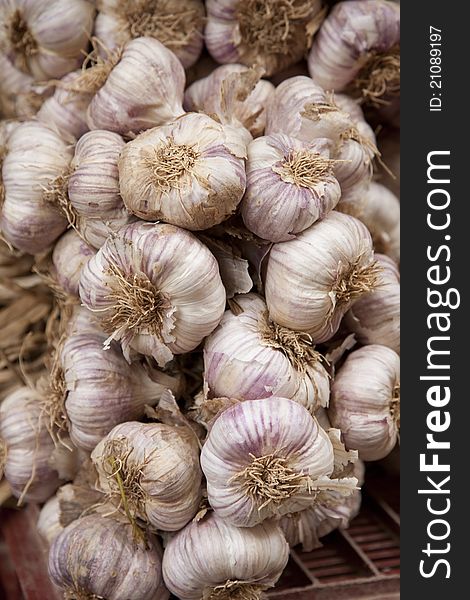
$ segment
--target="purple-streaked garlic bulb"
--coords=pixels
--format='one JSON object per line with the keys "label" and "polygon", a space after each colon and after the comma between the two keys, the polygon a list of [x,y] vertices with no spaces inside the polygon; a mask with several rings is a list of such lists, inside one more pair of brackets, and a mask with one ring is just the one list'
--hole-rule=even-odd
{"label": "purple-streaked garlic bulb", "polygon": [[0,3],[0,21],[2,25],[0,32],[0,50],[15,67],[39,81],[60,77],[80,66],[91,35],[95,10],[92,2],[85,0],[37,0],[30,2],[23,0],[8,0]]}
{"label": "purple-streaked garlic bulb", "polygon": [[206,0],[207,22],[204,35],[206,47],[215,60],[220,63],[240,63],[251,66],[258,63],[265,71],[268,76],[280,71],[297,62],[302,58],[310,46],[312,37],[322,22],[324,14],[320,0],[294,0],[287,2],[275,0],[266,0],[262,2],[255,0]]}
{"label": "purple-streaked garlic bulb", "polygon": [[203,28],[205,12],[202,0],[153,0],[97,0],[98,13],[95,22],[94,32],[104,46],[110,50],[123,45],[131,39],[144,36],[154,38],[173,51],[186,69],[196,62],[203,48]]}
{"label": "purple-streaked garlic bulb", "polygon": [[375,259],[382,270],[380,274],[376,289],[360,298],[346,314],[344,322],[347,328],[355,334],[358,341],[362,344],[378,344],[389,347],[398,354],[400,353],[400,275],[395,262],[386,255],[376,254]]}
{"label": "purple-streaked garlic bulb", "polygon": [[163,531],[178,531],[188,523],[197,513],[201,498],[201,472],[199,464],[199,449],[196,434],[188,427],[174,426],[158,423],[127,422],[117,425],[93,450],[91,457],[97,471],[99,489],[133,521],[140,519]]}
{"label": "purple-streaked garlic bulb", "polygon": [[243,125],[255,137],[263,134],[266,120],[266,106],[271,95],[274,91],[273,83],[260,78],[262,71],[239,64],[227,64],[217,68],[205,77],[199,79],[190,85],[185,92],[184,101],[184,107],[189,111],[202,111],[209,115],[217,115],[221,122],[236,125]]}
{"label": "purple-streaked garlic bulb", "polygon": [[269,320],[266,304],[261,297],[251,293],[234,297],[234,301],[240,309],[239,314],[234,314],[231,310],[226,311],[220,324],[206,340],[204,346],[204,382],[207,399],[224,397],[242,400],[251,400],[273,396],[289,398],[297,401],[312,413],[320,406],[327,406],[329,398],[329,377],[322,363],[322,356],[314,349],[309,336],[286,329]]}
{"label": "purple-streaked garlic bulb", "polygon": [[244,598],[255,600],[262,598],[265,590],[274,587],[287,563],[289,555],[288,545],[278,525],[273,521],[266,521],[250,528],[240,528],[232,526],[224,519],[211,512],[201,520],[194,520],[168,541],[163,558],[163,576],[168,589],[182,600],[218,599],[225,600]]}
{"label": "purple-streaked garlic bulb", "polygon": [[81,272],[85,263],[97,252],[85,242],[76,231],[72,229],[63,235],[55,245],[52,255],[52,260],[54,267],[54,274],[58,284],[66,293],[74,296],[78,296],[79,282]]}
{"label": "purple-streaked garlic bulb", "polygon": [[347,91],[354,94],[366,102],[379,105],[400,93],[400,4],[384,0],[352,0],[338,3],[331,11],[314,41],[308,60],[310,74],[314,80],[326,90]]}
{"label": "purple-streaked garlic bulb", "polygon": [[153,221],[159,219],[189,230],[204,230],[220,223],[234,213],[245,191],[246,177],[245,173],[246,139],[240,130],[230,125],[223,125],[206,115],[198,113],[188,113],[172,123],[143,132],[123,148],[119,160],[119,174],[121,195],[128,210],[142,219]]}
{"label": "purple-streaked garlic bulb", "polygon": [[[90,129],[102,129],[126,135],[161,125],[171,121],[184,113],[182,106],[185,80],[184,69],[176,56],[156,39],[148,37],[139,37],[127,43],[121,53],[114,51],[105,61],[99,61],[95,67],[84,71],[84,78],[91,80],[90,89],[96,92],[89,106],[87,120]],[[93,79],[93,68],[97,69],[96,77],[98,84]]]}
{"label": "purple-streaked garlic bulb", "polygon": [[143,539],[136,538],[131,524],[113,515],[92,514],[78,519],[69,524],[54,540],[49,551],[49,574],[54,584],[69,598],[105,598],[109,600],[167,600],[169,596],[163,582],[161,569],[162,551],[158,541],[153,535],[149,534]]}
{"label": "purple-streaked garlic bulb", "polygon": [[60,513],[59,498],[55,494],[45,503],[40,512],[37,524],[38,531],[44,541],[49,545],[64,528],[60,521]]}
{"label": "purple-streaked garlic bulb", "polygon": [[217,515],[228,523],[240,527],[251,527],[267,519],[300,510],[314,504],[316,496],[323,490],[336,489],[345,495],[349,495],[357,482],[348,480],[345,485],[335,479],[330,479],[334,469],[334,451],[329,436],[307,410],[295,401],[273,396],[268,399],[249,400],[237,403],[223,411],[216,419],[210,430],[201,455],[201,465],[207,481],[208,500]]}
{"label": "purple-streaked garlic bulb", "polygon": [[247,174],[246,192],[241,204],[241,213],[246,227],[260,237],[273,242],[280,242],[290,240],[334,209],[340,199],[341,191],[340,186],[333,173],[336,162],[330,158],[330,141],[321,137],[309,143],[300,141],[284,134],[273,134],[255,139],[248,147]]}
{"label": "purple-streaked garlic bulb", "polygon": [[399,356],[391,349],[385,346],[371,344],[352,352],[337,373],[332,385],[332,391],[328,415],[333,426],[340,429],[347,447],[357,449],[362,460],[370,461],[379,460],[388,455],[394,447],[398,438],[400,423],[400,377],[399,373],[400,361]]}
{"label": "purple-streaked garlic bulb", "polygon": [[9,135],[6,155],[4,158],[2,171],[4,191],[4,199],[0,219],[0,227],[5,240],[20,250],[33,254],[46,250],[61,234],[67,228],[69,213],[69,205],[66,188],[73,151],[59,135],[44,124],[32,121],[19,124]]}
{"label": "purple-streaked garlic bulb", "polygon": [[309,334],[315,344],[330,339],[336,332],[345,313],[362,295],[374,289],[377,284],[379,270],[374,261],[372,242],[369,232],[363,223],[351,216],[332,211],[329,215],[301,233],[293,240],[276,244],[272,247],[267,264],[265,283],[265,295],[270,318],[282,327]]}

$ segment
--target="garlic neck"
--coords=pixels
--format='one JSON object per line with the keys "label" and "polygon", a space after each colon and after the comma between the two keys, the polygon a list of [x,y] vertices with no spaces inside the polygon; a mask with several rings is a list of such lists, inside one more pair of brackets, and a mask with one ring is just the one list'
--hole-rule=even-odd
{"label": "garlic neck", "polygon": [[354,82],[355,92],[359,91],[362,95],[363,101],[374,106],[381,106],[389,103],[389,98],[400,95],[400,47],[397,45],[385,53],[375,52],[370,53],[366,62],[357,76]]}
{"label": "garlic neck", "polygon": [[202,600],[258,600],[262,597],[262,593],[265,588],[266,587],[237,580],[227,580],[224,584],[210,588],[207,588],[203,593]]}

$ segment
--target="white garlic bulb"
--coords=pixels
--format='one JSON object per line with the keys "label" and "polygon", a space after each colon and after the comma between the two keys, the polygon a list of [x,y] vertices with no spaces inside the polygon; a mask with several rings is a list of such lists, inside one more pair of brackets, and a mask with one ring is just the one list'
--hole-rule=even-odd
{"label": "white garlic bulb", "polygon": [[394,261],[387,256],[375,253],[375,259],[382,270],[379,276],[378,284],[376,289],[360,298],[348,312],[345,317],[344,322],[347,328],[354,333],[361,344],[380,344],[390,348],[399,354],[400,350],[400,281],[398,269]]}
{"label": "white garlic bulb", "polygon": [[40,512],[37,524],[38,531],[42,538],[47,544],[51,544],[52,542],[63,529],[63,527],[60,522],[60,512],[59,499],[55,494],[45,503]]}
{"label": "white garlic bulb", "polygon": [[60,588],[68,598],[105,598],[109,600],[167,600],[169,595],[163,583],[161,569],[162,550],[156,538],[149,534],[144,541],[135,539],[131,525],[115,517],[92,514],[73,521],[54,539],[49,552],[49,574],[54,584]]}
{"label": "white garlic bulb", "polygon": [[235,127],[220,124],[208,116],[200,113],[187,113],[172,123],[143,132],[123,148],[119,160],[119,174],[121,195],[128,210],[141,218],[148,220],[161,219],[169,223],[192,230],[203,230],[218,224],[234,213],[244,193],[246,180],[245,170],[246,146],[244,137]]}
{"label": "white garlic bulb", "polygon": [[312,36],[321,24],[324,14],[320,0],[298,0],[280,3],[276,0],[266,0],[262,3],[252,0],[206,0],[207,20],[205,31],[205,44],[213,58],[220,63],[241,63],[249,66],[258,63],[265,69],[267,75],[271,75],[295,63],[301,59],[310,46]]}
{"label": "white garlic bulb", "polygon": [[350,481],[344,486],[336,480],[329,479],[334,467],[333,447],[328,435],[306,409],[297,402],[283,398],[273,397],[267,399],[249,400],[235,404],[221,413],[213,424],[201,453],[201,466],[206,477],[209,503],[216,513],[230,524],[240,527],[251,527],[269,518],[297,511],[312,505],[322,489],[337,489],[346,495],[351,494]]}
{"label": "white garlic bulb", "polygon": [[125,357],[129,360],[131,348],[145,355],[153,356],[160,366],[164,366],[176,354],[181,354],[194,349],[220,323],[225,307],[225,290],[220,277],[216,260],[206,247],[190,233],[171,225],[139,222],[125,227],[109,238],[98,252],[83,269],[80,282],[80,295],[83,303],[99,316],[101,325],[111,338],[120,341]]}
{"label": "white garlic bulb", "polygon": [[400,11],[399,4],[383,0],[354,0],[340,2],[332,9],[315,39],[308,60],[309,70],[313,79],[327,90],[343,91],[348,87],[364,100],[373,103],[379,104],[399,93],[400,87],[400,62],[399,55],[400,33]]}
{"label": "white garlic bulb", "polygon": [[182,600],[218,599],[223,600],[248,598],[252,600],[259,600],[262,596],[263,591],[273,587],[279,578],[288,561],[289,553],[288,546],[278,525],[273,521],[266,521],[251,528],[236,528],[212,512],[201,520],[192,522],[170,539],[166,547],[163,559],[163,576],[168,589]]}
{"label": "white garlic bulb", "polygon": [[49,463],[54,449],[54,442],[48,431],[42,412],[41,397],[37,392],[26,387],[19,387],[0,403],[0,446],[4,449],[0,454],[0,473],[4,470],[4,475],[11,488],[13,495],[19,498],[18,505],[24,501],[43,502],[49,498],[60,485],[60,479],[57,470]]}
{"label": "white garlic bulb", "polygon": [[325,341],[335,334],[344,315],[357,299],[374,288],[377,283],[378,269],[374,262],[371,237],[366,227],[358,220],[351,216],[332,211],[329,215],[298,235],[296,239],[274,245],[268,258],[265,286],[266,301],[271,319],[283,327],[310,334],[316,344]]}
{"label": "white garlic bulb", "polygon": [[168,48],[173,51],[185,68],[194,64],[201,53],[203,46],[203,25],[205,12],[202,0],[187,0],[183,3],[178,0],[97,0],[97,7],[99,11],[96,18],[94,31],[105,47],[111,50],[124,44],[131,39],[143,36],[156,38]]}
{"label": "white garlic bulb", "polygon": [[211,116],[216,114],[222,123],[241,124],[255,137],[262,135],[265,127],[266,115],[266,106],[270,97],[274,91],[274,87],[272,83],[266,80],[260,79],[262,71],[239,64],[226,64],[218,67],[205,77],[199,78],[186,89],[184,97],[184,107],[189,111],[201,111]]}
{"label": "white garlic bulb", "polygon": [[340,198],[341,190],[338,182],[333,173],[335,162],[330,159],[329,140],[322,138],[306,143],[282,134],[275,134],[255,139],[248,147],[247,174],[247,183],[246,192],[241,204],[241,213],[246,227],[260,237],[273,242],[287,241],[333,210]]}
{"label": "white garlic bulb", "polygon": [[235,297],[235,301],[241,312],[237,315],[228,310],[217,328],[206,340],[204,346],[204,384],[207,398],[223,397],[247,400],[277,396],[294,399],[313,413],[318,406],[327,406],[329,398],[329,377],[321,362],[321,356],[314,348],[309,337],[286,329],[277,325],[269,320],[266,305],[262,298],[252,293]]}
{"label": "white garlic bulb", "polygon": [[169,122],[183,114],[182,104],[185,79],[184,69],[175,55],[156,39],[145,37],[141,37],[130,41],[126,44],[118,61],[108,73],[104,83],[94,96],[89,106],[87,120],[90,129],[103,129],[122,134],[134,133]]}
{"label": "white garlic bulb", "polygon": [[201,498],[201,471],[199,465],[199,450],[197,438],[194,432],[188,428],[156,423],[127,422],[117,425],[93,450],[91,457],[98,473],[100,490],[125,511],[127,516],[132,520],[139,518],[164,531],[178,531],[196,515]]}
{"label": "white garlic bulb", "polygon": [[46,250],[67,227],[67,213],[70,217],[66,187],[72,151],[59,135],[42,123],[30,121],[20,124],[11,132],[8,142],[8,150],[3,162],[3,183],[5,197],[0,219],[0,228],[6,240],[20,250],[33,254]]}
{"label": "white garlic bulb", "polygon": [[83,53],[86,49],[93,25],[94,13],[93,3],[86,0],[38,0],[31,4],[22,0],[9,0],[0,4],[0,21],[2,25],[0,32],[0,50],[7,55],[12,64],[37,80],[42,80],[60,77],[79,66],[83,59]]}
{"label": "white garlic bulb", "polygon": [[378,460],[390,453],[397,441],[400,423],[400,401],[399,356],[388,347],[372,344],[352,352],[337,373],[332,386],[332,391],[328,413],[333,426],[341,430],[347,447],[357,449],[362,460]]}
{"label": "white garlic bulb", "polygon": [[63,235],[55,245],[52,256],[52,260],[54,267],[54,273],[58,283],[65,292],[74,296],[78,296],[79,281],[81,272],[86,262],[95,254],[95,250],[93,249],[72,229]]}

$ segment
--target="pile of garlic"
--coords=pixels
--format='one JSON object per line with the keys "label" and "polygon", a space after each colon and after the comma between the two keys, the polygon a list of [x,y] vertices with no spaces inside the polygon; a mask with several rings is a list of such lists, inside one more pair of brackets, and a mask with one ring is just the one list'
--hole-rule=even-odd
{"label": "pile of garlic", "polygon": [[[400,207],[389,142],[369,124],[384,123],[383,131],[395,139],[399,105],[399,5],[389,0],[347,0],[329,9],[316,0],[188,0],[64,0],[11,0],[0,5],[0,67],[4,76],[0,93],[0,307],[24,296],[1,316],[22,344],[0,346],[3,372],[10,371],[7,384],[0,388],[0,500],[44,503],[37,527],[49,549],[49,577],[67,598],[165,600],[172,594],[181,600],[258,600],[277,583],[287,563],[290,546],[301,544],[310,552],[334,529],[347,526],[360,508],[365,461],[381,460],[397,445],[400,424],[399,317]],[[34,317],[27,320],[21,310],[32,310],[30,286],[42,285]],[[35,334],[48,349],[40,354],[30,351]]]}

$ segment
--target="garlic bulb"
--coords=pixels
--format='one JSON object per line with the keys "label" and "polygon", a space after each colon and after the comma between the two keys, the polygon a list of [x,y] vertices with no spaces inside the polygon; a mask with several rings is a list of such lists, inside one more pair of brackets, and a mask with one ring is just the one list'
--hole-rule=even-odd
{"label": "garlic bulb", "polygon": [[206,340],[204,346],[204,384],[207,398],[223,397],[247,400],[277,396],[294,399],[313,413],[318,406],[327,406],[329,398],[329,377],[321,362],[321,355],[314,349],[308,336],[291,331],[277,325],[269,320],[266,305],[262,298],[252,293],[235,297],[235,301],[241,312],[236,315],[227,310],[219,326]]}
{"label": "garlic bulb", "polygon": [[328,90],[342,91],[348,89],[355,92],[364,101],[379,105],[400,92],[400,57],[399,53],[400,35],[400,9],[398,4],[383,0],[353,0],[340,2],[332,9],[315,39],[308,60],[309,70],[312,77],[319,85]]}
{"label": "garlic bulb", "polygon": [[164,366],[176,354],[181,354],[194,349],[220,323],[225,307],[225,292],[220,276],[216,260],[206,247],[190,233],[171,225],[144,223],[140,222],[123,228],[115,235],[110,237],[83,269],[80,282],[80,295],[83,303],[99,316],[101,325],[111,338],[121,341],[124,355],[129,361],[131,348],[147,356],[153,356],[160,366]]}
{"label": "garlic bulb", "polygon": [[51,496],[60,484],[59,476],[55,468],[50,465],[50,461],[54,448],[54,443],[46,427],[45,421],[42,417],[41,399],[39,393],[26,387],[20,387],[3,400],[0,406],[0,446],[4,449],[0,454],[0,473],[4,470],[4,475],[10,486],[13,494],[19,499],[19,506],[24,500],[34,502],[43,502]]}
{"label": "garlic bulb", "polygon": [[167,600],[169,595],[163,584],[161,569],[162,550],[156,538],[149,534],[144,542],[134,538],[131,525],[115,517],[94,514],[77,519],[70,524],[54,539],[49,552],[49,574],[54,584],[64,591],[66,598],[105,598],[109,600]]}
{"label": "garlic bulb", "polygon": [[376,289],[360,298],[348,312],[345,317],[344,322],[347,328],[354,333],[361,344],[380,344],[390,348],[399,354],[400,350],[400,282],[398,269],[394,261],[384,255],[376,254],[375,259],[382,270],[379,276],[378,284]]}
{"label": "garlic bulb", "polygon": [[93,332],[89,330],[83,333],[79,329],[79,333],[72,334],[65,340],[61,353],[61,361],[63,372],[63,383],[66,395],[65,402],[65,410],[69,425],[71,439],[78,447],[90,451],[118,423],[143,416],[145,404],[153,405],[157,403],[164,390],[170,388],[178,395],[181,387],[181,376],[163,373],[155,369],[146,371],[143,366],[137,363],[130,366],[123,356],[118,344],[114,342],[110,343],[108,349],[104,351],[103,346],[106,336],[98,331]]}
{"label": "garlic bulb", "polygon": [[255,137],[262,135],[265,127],[266,117],[266,106],[270,97],[274,91],[273,83],[259,78],[262,73],[259,69],[250,69],[243,65],[237,64],[228,64],[217,68],[205,77],[199,79],[193,83],[186,89],[184,97],[184,107],[189,111],[201,111],[211,116],[216,115],[223,124],[241,124]]}
{"label": "garlic bulb", "polygon": [[2,172],[5,198],[0,219],[0,228],[6,240],[20,250],[33,254],[46,250],[67,227],[67,219],[66,215],[70,216],[66,185],[72,152],[59,135],[40,122],[31,122],[20,123],[11,133],[8,140],[8,151],[4,159]]}
{"label": "garlic bulb", "polygon": [[9,59],[14,66],[38,80],[57,78],[78,67],[83,59],[83,52],[87,47],[93,24],[94,12],[93,3],[86,0],[40,0],[30,3],[20,0],[9,0],[0,4],[0,21],[2,25],[0,32],[0,49]]}
{"label": "garlic bulb", "polygon": [[400,422],[400,399],[399,356],[388,347],[372,344],[352,352],[338,372],[332,385],[332,393],[328,412],[332,425],[340,429],[344,437],[345,443],[348,447],[357,449],[362,460],[379,460],[389,454],[397,440]]}
{"label": "garlic bulb", "polygon": [[74,296],[78,296],[79,281],[81,272],[85,264],[95,252],[77,233],[75,230],[70,230],[61,237],[56,244],[53,251],[52,258],[56,278],[59,285],[66,293]]}
{"label": "garlic bulb", "polygon": [[296,239],[274,245],[271,250],[267,265],[265,288],[266,301],[271,319],[283,327],[310,334],[316,344],[325,341],[335,334],[344,315],[357,299],[377,286],[378,269],[374,262],[371,237],[366,227],[358,220],[353,217],[333,211],[323,219],[298,235]]}
{"label": "garlic bulb", "polygon": [[306,143],[282,134],[275,134],[255,139],[248,147],[247,174],[247,183],[246,192],[241,205],[241,213],[246,227],[260,237],[273,242],[287,241],[329,213],[339,201],[341,192],[339,184],[333,174],[335,162],[330,159],[329,140],[322,138]]}
{"label": "garlic bulb", "polygon": [[71,165],[71,172],[68,183],[68,193],[71,204],[78,216],[77,226],[82,236],[95,248],[101,247],[109,235],[134,220],[125,207],[119,192],[118,158],[125,146],[125,142],[118,134],[101,130],[96,130],[85,133],[76,144],[74,156]]}
{"label": "garlic bulb", "polygon": [[[119,58],[114,57],[108,65],[97,64],[96,77],[101,85],[89,105],[87,121],[90,129],[103,129],[122,134],[137,133],[146,129],[164,124],[183,114],[182,104],[185,79],[184,69],[175,55],[156,39],[145,37],[141,37],[130,41],[126,44]],[[94,72],[86,78],[93,80]],[[95,81],[93,88],[98,87]]]}
{"label": "garlic bulb", "polygon": [[2,208],[4,200],[5,193],[3,181],[3,176],[2,172],[3,164],[5,158],[8,152],[8,141],[11,134],[16,127],[19,123],[15,121],[11,121],[1,120],[0,123],[0,209]]}
{"label": "garlic bulb", "polygon": [[244,193],[246,180],[245,169],[246,148],[244,139],[235,128],[220,124],[204,114],[188,113],[170,124],[143,132],[135,139],[129,142],[122,151],[119,160],[119,174],[121,195],[128,210],[147,221],[161,219],[169,223],[192,230],[203,230],[220,223],[234,212]]}
{"label": "garlic bulb", "polygon": [[242,599],[259,600],[262,596],[262,592],[274,586],[287,563],[289,554],[288,546],[278,525],[272,521],[266,521],[251,528],[235,528],[214,513],[210,513],[200,521],[193,521],[168,541],[163,558],[163,576],[168,589],[182,600],[219,600]]}
{"label": "garlic bulb", "polygon": [[278,0],[267,0],[261,3],[256,0],[206,0],[207,24],[205,30],[205,42],[210,54],[220,63],[240,63],[250,66],[257,63],[264,69],[269,76],[295,63],[301,59],[310,46],[312,37],[322,22],[324,14],[320,0],[295,0],[288,2],[278,2]]}
{"label": "garlic bulb", "polygon": [[149,423],[127,422],[116,426],[93,450],[91,457],[98,473],[100,490],[124,511],[131,521],[139,518],[164,531],[178,531],[197,513],[201,497],[201,471],[199,465],[199,450],[196,436],[189,428],[172,426],[159,423]]}
{"label": "garlic bulb", "polygon": [[52,542],[63,529],[63,527],[60,522],[60,514],[59,499],[55,494],[45,503],[40,512],[37,524],[38,531],[42,538],[47,544],[51,544]]}
{"label": "garlic bulb", "polygon": [[221,413],[213,424],[202,450],[201,466],[206,477],[209,503],[219,517],[238,527],[251,527],[269,518],[300,510],[313,504],[322,490],[335,489],[348,496],[357,482],[349,480],[344,484],[330,478],[334,468],[334,456],[333,447],[328,435],[306,409],[296,402],[284,398],[272,397],[268,399],[249,400],[235,404]]}
{"label": "garlic bulb", "polygon": [[108,49],[113,49],[124,44],[131,39],[143,36],[155,38],[175,53],[185,68],[194,64],[201,53],[203,46],[203,25],[205,12],[202,0],[186,0],[183,4],[178,0],[98,0],[97,4],[98,12],[95,22],[95,34]]}

